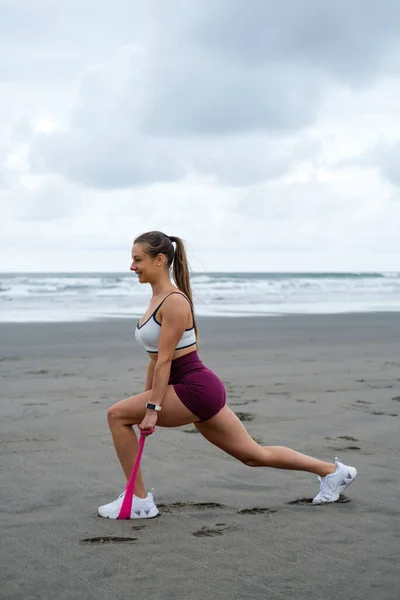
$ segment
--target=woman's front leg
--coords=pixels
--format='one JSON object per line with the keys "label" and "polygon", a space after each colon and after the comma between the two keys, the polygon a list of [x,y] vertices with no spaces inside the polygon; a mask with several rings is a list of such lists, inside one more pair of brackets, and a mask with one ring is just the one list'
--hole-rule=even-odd
{"label": "woman's front leg", "polygon": [[[138,438],[132,426],[140,423],[142,420],[146,411],[145,404],[149,399],[151,392],[148,391],[123,400],[110,407],[107,414],[108,422],[116,452],[127,481],[129,480],[138,452]],[[138,498],[146,498],[146,492],[140,468],[136,476],[134,493]]]}
{"label": "woman's front leg", "polygon": [[[138,425],[143,421],[146,411],[145,405],[150,399],[152,394],[151,390],[117,402],[108,409],[108,421],[112,436],[115,449],[127,481],[130,477],[138,452],[138,438],[132,426]],[[157,426],[166,427],[174,427],[181,426],[196,422],[198,418],[185,407],[176,394],[172,385],[169,385],[162,401],[162,409],[157,415]],[[146,498],[146,492],[140,469],[139,469],[136,480],[134,494],[139,497]]]}

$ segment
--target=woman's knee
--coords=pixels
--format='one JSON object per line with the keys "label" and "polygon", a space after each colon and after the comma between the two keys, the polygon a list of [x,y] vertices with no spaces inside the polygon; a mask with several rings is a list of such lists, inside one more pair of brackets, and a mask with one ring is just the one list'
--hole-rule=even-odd
{"label": "woman's knee", "polygon": [[145,411],[145,400],[140,396],[137,396],[125,399],[118,402],[110,407],[107,412],[107,419],[110,427],[121,425],[135,425],[141,422],[144,417]]}
{"label": "woman's knee", "polygon": [[217,444],[220,448],[226,452],[246,466],[253,467],[257,467],[261,465],[261,461],[258,448],[250,447],[252,448],[246,448],[228,447],[222,444]]}
{"label": "woman's knee", "polygon": [[268,447],[263,446],[259,445],[256,441],[246,448],[242,449],[238,451],[235,457],[239,460],[245,465],[250,467],[254,467],[267,466],[269,460],[270,454]]}
{"label": "woman's knee", "polygon": [[247,466],[252,467],[257,467],[261,466],[261,463],[259,459],[252,457],[247,457],[243,460],[241,460],[242,463]]}
{"label": "woman's knee", "polygon": [[120,419],[121,415],[120,416],[120,411],[117,404],[114,405],[108,408],[107,415],[107,420],[110,427],[115,426],[113,425],[117,424]]}
{"label": "woman's knee", "polygon": [[[127,419],[126,408],[122,406],[120,402],[110,406],[107,412],[107,417],[108,423],[110,427],[121,424],[127,424],[126,421]],[[136,420],[132,418],[128,420],[131,421],[129,424],[136,424]]]}
{"label": "woman's knee", "polygon": [[247,466],[254,467],[268,467],[274,465],[275,447],[267,446],[262,446],[257,444],[257,448],[253,448],[253,452],[243,461]]}
{"label": "woman's knee", "polygon": [[245,466],[254,467],[260,466],[260,461],[258,456],[257,455],[256,457],[254,453],[239,453],[236,457],[239,461],[243,463]]}

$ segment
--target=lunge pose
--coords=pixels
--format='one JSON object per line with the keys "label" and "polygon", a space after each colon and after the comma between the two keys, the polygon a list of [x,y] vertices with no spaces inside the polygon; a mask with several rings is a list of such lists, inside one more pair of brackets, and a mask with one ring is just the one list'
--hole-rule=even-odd
{"label": "lunge pose", "polygon": [[[194,313],[189,272],[184,244],[179,237],[168,236],[157,230],[140,235],[135,239],[132,250],[132,262],[131,269],[137,276],[140,283],[149,283],[152,288],[152,297],[146,312],[136,327],[135,334],[136,340],[143,345],[150,357],[144,392],[118,402],[108,410],[108,420],[116,452],[127,480],[130,476],[138,451],[138,440],[132,425],[138,425],[141,430],[148,431],[155,427],[177,427],[193,423],[200,433],[209,441],[246,465],[254,467],[268,467],[309,472],[319,476],[320,489],[313,502],[317,504],[335,502],[357,475],[356,468],[345,465],[337,459],[334,463],[324,462],[282,446],[261,446],[252,439],[239,419],[226,403],[226,393],[223,383],[212,371],[203,364],[197,351],[197,327]],[[131,514],[131,518],[151,518],[159,514],[152,493],[147,493],[140,470],[137,476]],[[117,519],[124,495],[122,493],[116,500],[98,508],[99,516]],[[174,282],[170,279],[171,266]]]}

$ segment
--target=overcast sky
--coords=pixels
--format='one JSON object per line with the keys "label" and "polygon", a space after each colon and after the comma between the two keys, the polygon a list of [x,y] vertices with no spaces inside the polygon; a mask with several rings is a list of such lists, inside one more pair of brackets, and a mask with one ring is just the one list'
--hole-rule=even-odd
{"label": "overcast sky", "polygon": [[400,270],[400,0],[201,0],[84,0],[0,0],[0,271],[123,271],[128,268],[132,238],[146,230],[157,229],[186,239],[192,268],[197,271]]}

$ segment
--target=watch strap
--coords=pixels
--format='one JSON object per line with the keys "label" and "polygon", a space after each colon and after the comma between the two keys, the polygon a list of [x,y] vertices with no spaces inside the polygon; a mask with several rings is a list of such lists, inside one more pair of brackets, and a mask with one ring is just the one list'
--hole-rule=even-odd
{"label": "watch strap", "polygon": [[161,406],[154,403],[148,402],[145,405],[146,408],[157,411],[161,411]]}

